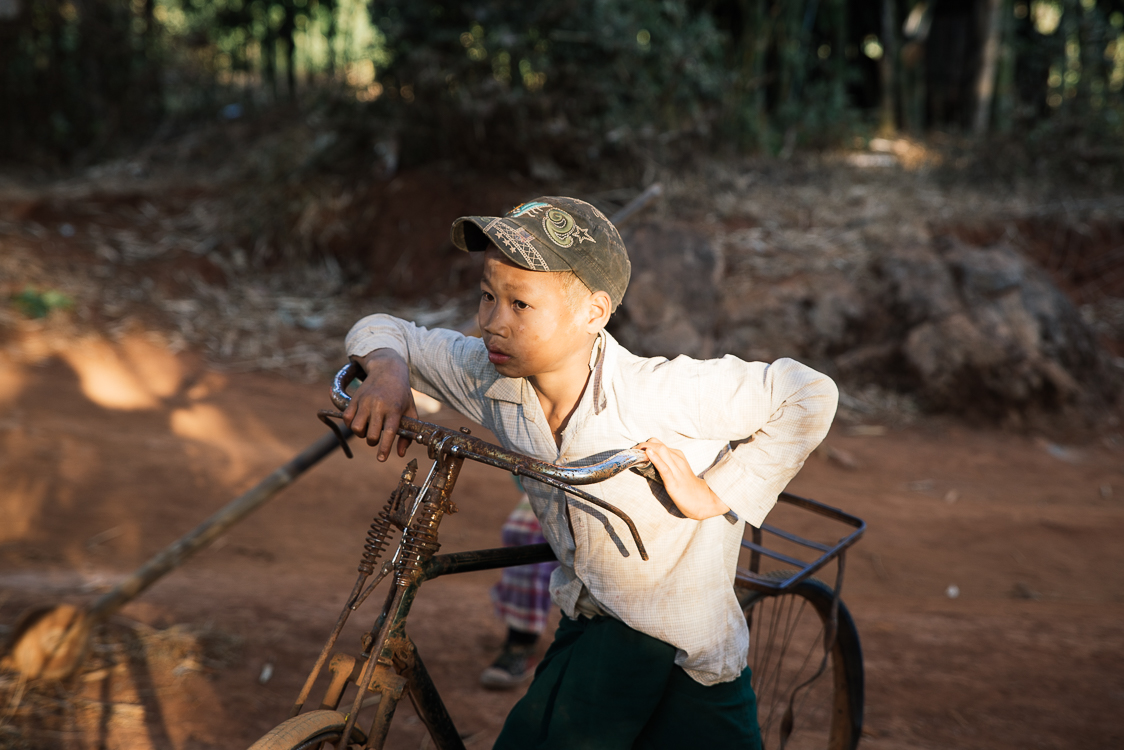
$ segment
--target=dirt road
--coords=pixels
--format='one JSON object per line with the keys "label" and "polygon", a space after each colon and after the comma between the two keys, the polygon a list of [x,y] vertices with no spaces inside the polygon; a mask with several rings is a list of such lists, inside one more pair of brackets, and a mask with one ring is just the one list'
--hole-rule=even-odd
{"label": "dirt road", "polygon": [[[1090,436],[1070,444],[927,420],[909,427],[838,424],[826,442],[858,466],[850,468],[817,453],[790,487],[866,518],[870,531],[850,557],[844,595],[861,629],[867,672],[866,748],[1115,748],[1124,746],[1124,453],[1119,435]],[[207,371],[188,355],[173,355],[138,334],[113,344],[91,339],[62,352],[45,345],[30,323],[0,353],[0,622],[8,626],[27,604],[86,600],[323,433],[313,413],[326,404],[326,388],[262,375],[237,376]],[[354,462],[335,454],[224,539],[130,605],[101,637],[91,665],[66,698],[34,690],[0,714],[0,747],[243,748],[283,717],[350,584],[367,523],[395,482],[403,462],[380,465],[362,449]],[[489,748],[515,695],[482,691],[475,680],[500,642],[502,628],[491,616],[487,593],[496,573],[479,573],[436,581],[416,603],[412,633],[471,748]],[[511,480],[501,472],[469,465],[458,488],[461,511],[442,526],[443,551],[496,545],[501,522],[517,499]],[[424,748],[422,727],[405,707],[392,731],[392,748]],[[15,693],[12,677],[0,675],[5,697]],[[444,411],[436,420],[460,425],[458,416]],[[343,640],[355,642],[358,624]]]}

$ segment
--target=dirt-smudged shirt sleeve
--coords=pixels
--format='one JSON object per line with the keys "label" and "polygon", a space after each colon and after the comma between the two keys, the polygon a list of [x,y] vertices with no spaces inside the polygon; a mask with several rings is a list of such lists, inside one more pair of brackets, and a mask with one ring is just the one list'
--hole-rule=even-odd
{"label": "dirt-smudged shirt sleeve", "polygon": [[362,319],[353,326],[345,339],[348,356],[362,357],[376,349],[385,348],[397,352],[409,365],[411,387],[444,403],[465,416],[491,429],[482,394],[496,378],[495,370],[489,363],[483,342],[451,330],[441,329],[430,330],[386,314],[375,314]]}
{"label": "dirt-smudged shirt sleeve", "polygon": [[839,392],[831,379],[792,359],[781,359],[771,364],[745,362],[729,355],[721,359],[698,363],[702,366],[730,372],[706,374],[707,387],[700,390],[696,423],[700,438],[730,439],[732,449],[724,450],[703,476],[709,486],[739,517],[759,527],[779,494],[800,469],[806,458],[826,436],[836,411]]}
{"label": "dirt-smudged shirt sleeve", "polygon": [[644,383],[643,389],[626,387],[629,404],[626,411],[645,412],[651,434],[673,440],[677,435],[687,439],[730,443],[716,455],[706,456],[704,464],[691,463],[711,488],[742,520],[759,527],[779,494],[801,468],[807,455],[824,439],[834,416],[839,395],[833,380],[792,359],[781,359],[771,364],[745,361],[729,355],[715,360],[636,358],[637,370],[624,380],[630,383]]}

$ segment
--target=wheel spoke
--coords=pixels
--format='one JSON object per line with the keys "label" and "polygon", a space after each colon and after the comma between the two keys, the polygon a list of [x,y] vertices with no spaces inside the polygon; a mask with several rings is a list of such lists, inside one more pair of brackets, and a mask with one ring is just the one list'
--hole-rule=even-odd
{"label": "wheel spoke", "polygon": [[762,602],[761,606],[768,608],[770,626],[766,632],[759,631],[756,636],[759,643],[764,643],[760,650],[764,652],[761,659],[756,663],[762,666],[761,678],[759,682],[759,721],[763,734],[767,736],[773,722],[775,713],[775,702],[771,687],[773,683],[771,656],[774,650],[775,636],[778,622],[783,609],[784,601],[783,597],[775,597]]}
{"label": "wheel spoke", "polygon": [[[792,750],[820,750],[827,747],[853,750],[857,744],[862,708],[861,652],[852,619],[840,602],[834,644],[826,644],[827,624],[834,596],[831,588],[814,578],[792,586],[786,593],[752,599],[745,609],[751,639],[748,664],[752,670],[752,682],[758,703],[758,717],[763,746],[769,750],[779,750],[783,720],[791,703],[793,710],[787,746]],[[792,574],[779,572],[774,574],[779,580]]]}
{"label": "wheel spoke", "polygon": [[778,703],[777,686],[782,676],[784,661],[785,644],[787,640],[792,611],[791,597],[784,595],[770,598],[762,602],[762,606],[768,606],[769,615],[768,619],[769,625],[767,632],[756,634],[758,642],[764,641],[764,657],[756,663],[764,667],[759,684],[758,696],[759,706],[759,722],[763,736],[769,736],[774,724],[778,719]]}
{"label": "wheel spoke", "polygon": [[[766,723],[766,727],[771,727],[776,716],[777,702],[776,686],[781,676],[783,664],[784,637],[777,638],[777,627],[774,627],[770,632],[768,638],[769,652],[775,655],[774,667],[769,674],[769,680],[764,686],[769,702],[769,712]],[[778,597],[774,608],[776,613],[775,620],[776,626],[783,619],[787,622],[790,617],[792,602],[790,597]],[[779,646],[773,647],[780,640]]]}
{"label": "wheel spoke", "polygon": [[781,697],[790,695],[792,691],[798,687],[803,680],[802,676],[810,660],[817,650],[822,650],[821,640],[823,629],[821,626],[817,635],[816,640],[805,653],[799,667],[795,668],[792,673],[792,678],[785,687],[784,691],[780,693]]}
{"label": "wheel spoke", "polygon": [[[788,694],[787,690],[781,691],[780,686],[786,670],[786,659],[791,641],[804,610],[806,601],[801,598],[797,606],[796,597],[789,595],[778,597],[783,603],[777,608],[785,610],[785,622],[776,656],[776,667],[772,675],[772,689],[769,693],[771,705],[768,720],[770,727],[779,709],[782,716],[785,704],[785,698]],[[771,640],[776,638],[774,633]]]}

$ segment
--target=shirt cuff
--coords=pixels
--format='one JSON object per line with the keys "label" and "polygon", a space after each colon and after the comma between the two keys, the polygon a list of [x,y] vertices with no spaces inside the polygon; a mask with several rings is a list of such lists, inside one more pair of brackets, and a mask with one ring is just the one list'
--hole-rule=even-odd
{"label": "shirt cuff", "polygon": [[702,476],[709,487],[738,517],[753,526],[760,527],[767,515],[774,506],[779,492],[772,484],[747,471],[734,460],[731,451],[724,456]]}

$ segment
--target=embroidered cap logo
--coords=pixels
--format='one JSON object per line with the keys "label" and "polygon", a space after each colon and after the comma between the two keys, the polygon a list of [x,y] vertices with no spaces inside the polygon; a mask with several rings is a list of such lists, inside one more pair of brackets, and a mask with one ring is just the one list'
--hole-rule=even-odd
{"label": "embroidered cap logo", "polygon": [[579,242],[595,242],[587,230],[577,225],[572,216],[567,212],[552,207],[547,210],[542,222],[544,230],[549,238],[560,247],[567,248],[572,247],[576,236]]}
{"label": "embroidered cap logo", "polygon": [[544,208],[550,208],[549,204],[539,201],[534,201],[521,204],[507,213],[508,218],[516,218],[526,214],[533,216],[540,210]]}

